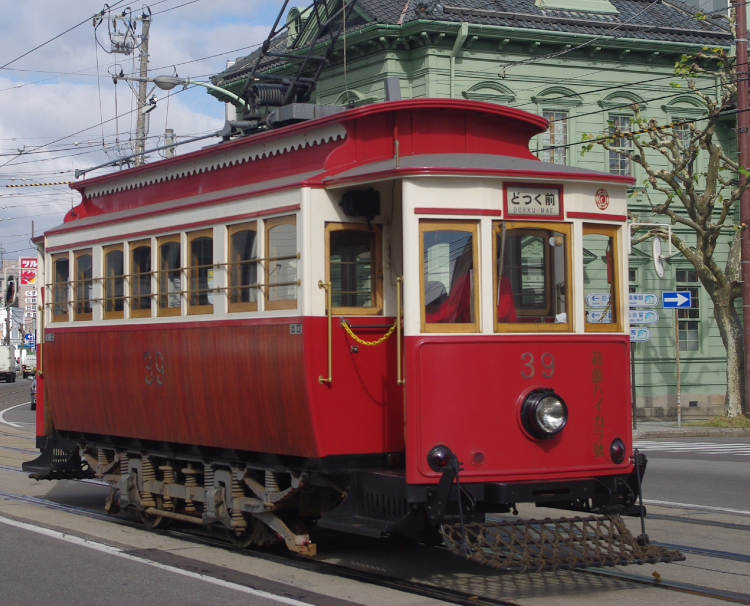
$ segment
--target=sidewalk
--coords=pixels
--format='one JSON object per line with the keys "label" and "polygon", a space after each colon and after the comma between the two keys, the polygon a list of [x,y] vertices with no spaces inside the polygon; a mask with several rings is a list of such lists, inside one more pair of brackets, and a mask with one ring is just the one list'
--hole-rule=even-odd
{"label": "sidewalk", "polygon": [[750,437],[750,429],[732,428],[696,427],[683,425],[682,429],[677,427],[676,419],[674,420],[637,420],[637,429],[633,430],[633,439],[682,438],[721,437]]}

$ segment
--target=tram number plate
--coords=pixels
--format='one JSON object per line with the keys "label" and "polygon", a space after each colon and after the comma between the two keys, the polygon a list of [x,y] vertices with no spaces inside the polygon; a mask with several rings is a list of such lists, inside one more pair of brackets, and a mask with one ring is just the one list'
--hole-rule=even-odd
{"label": "tram number plate", "polygon": [[523,365],[521,372],[522,379],[530,379],[536,375],[537,367],[541,365],[541,375],[545,378],[550,378],[554,375],[555,363],[554,358],[551,353],[547,352],[542,354],[539,361],[535,361],[535,357],[532,353],[526,352],[521,355],[521,361]]}
{"label": "tram number plate", "polygon": [[298,335],[302,334],[302,324],[290,324],[290,334],[293,335]]}

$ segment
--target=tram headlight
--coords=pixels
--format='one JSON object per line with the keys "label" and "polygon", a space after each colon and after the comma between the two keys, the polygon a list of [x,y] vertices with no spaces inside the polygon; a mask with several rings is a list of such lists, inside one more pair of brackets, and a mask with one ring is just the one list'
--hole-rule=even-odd
{"label": "tram headlight", "polygon": [[521,418],[522,424],[528,433],[537,438],[547,439],[553,437],[563,429],[567,421],[568,415],[567,407],[563,399],[552,390],[543,388],[531,391],[525,398],[521,407]]}
{"label": "tram headlight", "polygon": [[626,448],[624,442],[619,438],[615,438],[611,444],[610,451],[611,458],[614,463],[618,464],[622,463],[625,458]]}
{"label": "tram headlight", "polygon": [[432,448],[427,456],[428,464],[433,471],[442,472],[449,464],[452,458],[452,451],[447,446],[439,445]]}

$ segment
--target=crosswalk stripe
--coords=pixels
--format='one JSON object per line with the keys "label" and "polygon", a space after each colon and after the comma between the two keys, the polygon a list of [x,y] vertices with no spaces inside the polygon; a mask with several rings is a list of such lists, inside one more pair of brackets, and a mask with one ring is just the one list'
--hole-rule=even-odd
{"label": "crosswalk stripe", "polygon": [[719,443],[685,442],[662,442],[643,440],[635,440],[632,447],[645,451],[653,451],[675,453],[686,452],[690,452],[713,455],[723,455],[750,456],[750,443],[729,443],[723,444]]}

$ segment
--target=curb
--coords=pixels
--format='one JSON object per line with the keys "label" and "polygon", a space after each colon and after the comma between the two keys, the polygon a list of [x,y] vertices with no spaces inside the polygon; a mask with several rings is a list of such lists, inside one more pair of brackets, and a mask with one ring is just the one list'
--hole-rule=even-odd
{"label": "curb", "polygon": [[679,438],[692,437],[750,437],[750,429],[744,428],[693,428],[689,429],[651,430],[637,430],[633,432],[633,439]]}

